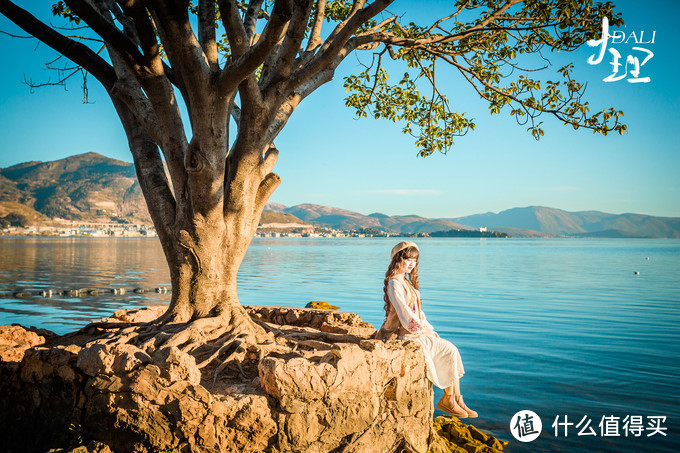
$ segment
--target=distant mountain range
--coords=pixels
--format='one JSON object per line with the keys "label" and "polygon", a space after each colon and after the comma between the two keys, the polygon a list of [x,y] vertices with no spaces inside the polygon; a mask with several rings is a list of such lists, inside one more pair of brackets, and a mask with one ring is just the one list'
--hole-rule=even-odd
{"label": "distant mountain range", "polygon": [[428,233],[436,231],[445,231],[455,229],[473,229],[446,219],[431,219],[414,215],[408,216],[388,216],[384,214],[377,213],[366,215],[338,208],[312,204],[302,204],[291,207],[287,207],[274,203],[268,203],[264,209],[268,211],[291,214],[305,222],[317,226],[345,230],[374,229],[392,233]]}
{"label": "distant mountain range", "polygon": [[529,234],[537,232],[554,236],[622,237],[645,237],[680,238],[680,218],[659,217],[637,214],[612,214],[596,211],[567,212],[559,209],[537,206],[530,206],[523,208],[515,208],[496,213],[479,214],[463,217],[453,218],[449,220],[476,228],[483,226],[493,230],[502,231],[512,235],[513,229],[517,235],[522,229]]}
{"label": "distant mountain range", "polygon": [[[647,237],[680,238],[680,218],[659,217],[636,214],[612,214],[596,211],[569,212],[554,208],[535,206],[508,209],[499,213],[477,214],[463,217],[431,219],[415,215],[393,216],[377,213],[366,215],[343,209],[313,204],[301,204],[290,207],[271,202],[266,205],[261,224],[311,225],[345,230],[374,229],[391,233],[428,233],[455,229],[468,230],[483,227],[518,237],[542,237],[563,236],[586,237]],[[44,223],[55,218],[77,221],[151,223],[136,176],[133,164],[116,160],[94,153],[86,153],[51,162],[28,162],[0,169],[0,218],[16,213],[34,223]]]}
{"label": "distant mountain range", "polygon": [[265,209],[270,211],[291,214],[313,225],[344,229],[374,228],[393,233],[426,233],[455,229],[477,229],[484,226],[490,230],[503,232],[516,237],[553,237],[557,236],[633,238],[637,237],[680,238],[680,218],[657,217],[637,214],[611,214],[595,211],[571,212],[553,208],[534,206],[510,209],[499,213],[489,213],[446,219],[431,219],[418,216],[389,216],[378,213],[364,215],[342,209],[310,204],[304,204],[288,207],[270,202]]}

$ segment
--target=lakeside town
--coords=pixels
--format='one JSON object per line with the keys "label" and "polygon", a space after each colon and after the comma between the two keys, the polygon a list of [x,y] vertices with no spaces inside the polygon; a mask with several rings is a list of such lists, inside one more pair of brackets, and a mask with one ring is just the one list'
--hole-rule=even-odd
{"label": "lakeside town", "polygon": [[[66,225],[14,226],[10,226],[0,229],[0,236],[21,237],[91,237],[95,238],[142,237],[157,237],[157,232],[153,226],[144,224],[73,222]],[[390,233],[373,228],[365,228],[347,231],[338,229],[318,227],[310,225],[291,227],[286,228],[277,223],[274,227],[270,224],[259,225],[254,237],[268,237],[272,238],[285,237],[299,238],[304,237],[330,237],[334,238],[347,237],[430,237],[429,233]],[[487,228],[482,227],[477,230],[457,230],[462,234],[480,236],[495,235],[495,232],[487,232]]]}
{"label": "lakeside town", "polygon": [[73,222],[65,225],[50,225],[28,226],[23,227],[19,226],[10,226],[0,229],[0,236],[19,236],[23,237],[30,236],[59,237],[156,237],[157,233],[153,226],[142,224],[100,223]]}
{"label": "lakeside town", "polygon": [[[43,226],[7,227],[0,230],[0,236],[31,237],[92,237],[97,238],[120,237],[157,237],[157,232],[153,226],[141,224],[74,224],[66,226]],[[306,228],[301,231],[289,230],[271,231],[264,227],[259,227],[254,237],[388,237],[392,237],[397,235],[379,231],[372,232],[348,231],[329,229]]]}

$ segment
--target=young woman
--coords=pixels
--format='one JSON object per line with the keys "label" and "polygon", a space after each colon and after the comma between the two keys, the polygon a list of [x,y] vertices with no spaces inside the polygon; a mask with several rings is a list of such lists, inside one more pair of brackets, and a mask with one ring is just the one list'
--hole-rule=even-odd
{"label": "young woman", "polygon": [[377,336],[384,341],[394,338],[415,340],[420,343],[425,357],[428,379],[438,387],[444,389],[444,394],[437,404],[437,409],[460,418],[477,417],[477,413],[466,406],[461,395],[459,380],[465,373],[458,349],[450,342],[439,337],[427,320],[422,310],[422,303],[419,292],[418,271],[419,250],[417,245],[410,241],[403,241],[396,245],[391,251],[391,262],[385,275],[384,286],[384,294],[386,319]]}

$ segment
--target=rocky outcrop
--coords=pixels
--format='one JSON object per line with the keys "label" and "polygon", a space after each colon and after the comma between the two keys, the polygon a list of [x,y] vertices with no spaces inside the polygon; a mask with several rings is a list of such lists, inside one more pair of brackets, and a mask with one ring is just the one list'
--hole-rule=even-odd
{"label": "rocky outcrop", "polygon": [[20,362],[22,359],[26,350],[32,347],[40,345],[45,343],[45,338],[32,331],[26,329],[18,325],[0,326],[0,360],[4,362]]}
{"label": "rocky outcrop", "polygon": [[501,453],[504,447],[508,445],[508,441],[503,441],[496,438],[490,433],[483,432],[472,425],[463,423],[455,417],[447,417],[439,416],[434,419],[433,427],[439,438],[431,446],[432,453]]}
{"label": "rocky outcrop", "polygon": [[150,307],[118,310],[109,318],[102,319],[101,322],[120,322],[141,323],[153,321],[162,315],[167,310],[167,306],[154,306]]}
{"label": "rocky outcrop", "polygon": [[[252,319],[272,332],[271,341],[259,344],[232,342],[219,347],[210,343],[188,353],[176,345],[162,346],[153,352],[148,342],[113,343],[109,340],[84,341],[82,331],[77,337],[79,344],[66,344],[65,340],[41,342],[27,333],[21,345],[31,344],[20,361],[0,361],[0,438],[7,441],[4,452],[25,451],[131,452],[183,451],[200,452],[362,452],[427,451],[432,446],[445,449],[451,432],[439,425],[442,438],[432,426],[433,394],[417,342],[401,341],[382,342],[371,338],[376,331],[355,314],[324,310],[274,307],[246,307]],[[144,323],[154,310],[119,312],[104,321],[129,329],[130,323]],[[24,338],[18,329],[13,329],[10,338]]]}

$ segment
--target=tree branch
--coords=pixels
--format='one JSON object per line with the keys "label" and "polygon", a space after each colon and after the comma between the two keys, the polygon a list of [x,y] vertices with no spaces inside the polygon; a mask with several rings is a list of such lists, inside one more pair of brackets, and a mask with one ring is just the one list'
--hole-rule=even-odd
{"label": "tree branch", "polygon": [[[176,73],[176,77],[182,81],[181,91],[189,105],[210,105],[209,98],[212,89],[211,72],[208,61],[191,27],[188,14],[188,1],[186,7],[168,6],[167,2],[160,0],[146,0],[153,5],[151,11],[157,31],[172,67]],[[198,123],[194,117],[200,111],[196,109],[189,109],[191,123],[194,127]]]}
{"label": "tree branch", "polygon": [[74,12],[91,27],[93,31],[103,38],[107,45],[114,48],[126,61],[126,63],[132,66],[144,66],[144,61],[143,57],[133,42],[122,32],[113,25],[108,18],[104,17],[85,0],[64,0],[69,7]]}
{"label": "tree branch", "polygon": [[325,14],[326,0],[317,0],[316,10],[314,23],[306,49],[306,51],[311,51],[318,47],[318,46],[322,44],[321,33],[323,22],[325,18]]}
{"label": "tree branch", "polygon": [[263,0],[251,0],[245,14],[244,23],[244,27],[248,41],[249,45],[252,45],[257,23],[258,17],[261,11]]}
{"label": "tree branch", "polygon": [[216,38],[215,25],[216,13],[214,0],[199,0],[198,28],[199,38],[199,42],[212,70],[218,70],[218,55]]}
{"label": "tree branch", "polygon": [[339,24],[314,57],[310,62],[292,74],[290,78],[292,85],[299,85],[305,82],[318,73],[342,54],[343,59],[350,49],[345,49],[345,45],[360,26],[378,14],[391,4],[395,0],[376,0],[365,8],[357,8],[365,2],[355,2],[352,12],[346,20]]}
{"label": "tree branch", "polygon": [[132,24],[135,34],[138,38],[139,44],[143,51],[145,59],[145,71],[136,71],[139,76],[143,75],[147,71],[157,76],[161,76],[165,74],[166,67],[163,63],[160,53],[160,47],[158,43],[156,31],[150,18],[147,10],[139,1],[133,0],[128,0],[123,7],[126,17],[132,18]]}
{"label": "tree branch", "polygon": [[271,15],[270,19],[260,37],[254,45],[244,54],[227,65],[222,71],[218,84],[220,90],[225,93],[230,91],[244,80],[247,76],[255,71],[265,60],[275,46],[282,38],[287,25],[291,18],[292,10],[292,0],[276,0]]}
{"label": "tree branch", "polygon": [[290,74],[291,68],[299,51],[304,38],[313,2],[312,0],[299,0],[296,4],[291,20],[287,28],[286,34],[272,67],[267,75],[263,85],[265,88],[271,84],[288,78]]}
{"label": "tree branch", "polygon": [[238,58],[245,53],[249,45],[249,39],[239,13],[238,0],[218,0],[220,14],[230,47],[232,59]]}
{"label": "tree branch", "polygon": [[169,186],[157,145],[145,132],[143,128],[138,124],[130,109],[118,99],[112,97],[113,103],[120,118],[128,139],[129,147],[133,156],[138,180],[146,201],[147,207],[162,243],[168,243],[172,234],[171,225],[175,222],[176,210],[176,203]]}
{"label": "tree branch", "polygon": [[17,6],[9,0],[0,0],[0,12],[22,29],[64,56],[83,68],[94,76],[108,91],[112,88],[116,80],[116,76],[112,67],[95,52],[83,44],[65,37],[33,16],[25,10]]}

